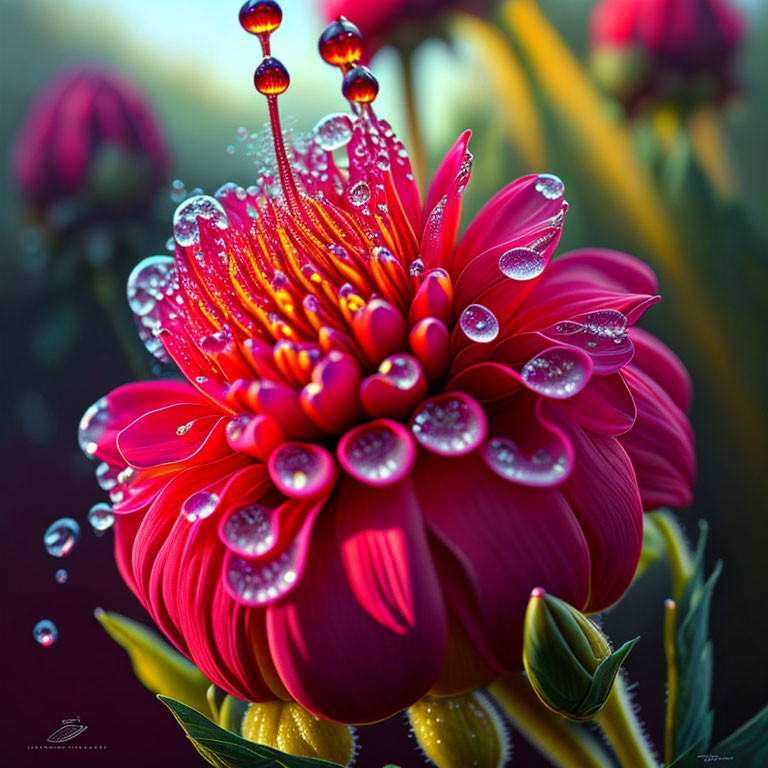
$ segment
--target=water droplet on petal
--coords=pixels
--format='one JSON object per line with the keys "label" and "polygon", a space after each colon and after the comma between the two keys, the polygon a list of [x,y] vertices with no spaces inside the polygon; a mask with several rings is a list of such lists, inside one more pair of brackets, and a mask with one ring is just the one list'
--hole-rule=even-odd
{"label": "water droplet on petal", "polygon": [[368,203],[371,197],[371,189],[367,182],[363,181],[359,181],[348,190],[347,195],[349,202],[356,207],[361,207],[367,203]]}
{"label": "water droplet on petal", "polygon": [[174,258],[166,255],[157,255],[146,258],[134,267],[128,279],[126,286],[126,292],[129,305],[133,313],[139,318],[147,315],[155,309],[157,302],[176,287],[176,271]]}
{"label": "water droplet on petal", "polygon": [[414,277],[418,277],[424,272],[425,266],[424,262],[421,259],[417,258],[411,262],[409,269],[409,274]]}
{"label": "water droplet on petal", "polygon": [[527,486],[551,486],[560,482],[565,478],[568,467],[568,457],[564,450],[556,453],[551,452],[545,448],[540,448],[530,456],[525,456],[516,443],[506,438],[492,438],[482,448],[483,458],[492,470],[505,479]]}
{"label": "water droplet on petal", "polygon": [[298,582],[298,545],[295,541],[280,555],[267,563],[249,561],[235,555],[230,555],[226,570],[226,575],[229,586],[236,597],[246,603],[253,605],[262,605],[272,602],[286,593]]}
{"label": "water droplet on petal", "polygon": [[524,281],[533,279],[541,275],[545,268],[546,264],[543,254],[531,248],[520,247],[507,251],[499,258],[499,268],[504,275],[515,280]]}
{"label": "water droplet on petal", "polygon": [[94,505],[88,512],[88,521],[95,533],[100,534],[111,528],[115,521],[115,515],[110,505],[102,502]]}
{"label": "water droplet on petal", "polygon": [[241,555],[248,557],[255,557],[263,555],[271,549],[276,543],[276,538],[274,530],[274,510],[256,503],[237,508],[223,522],[220,529],[220,535],[226,546]]}
{"label": "water droplet on petal", "polygon": [[467,337],[473,341],[481,343],[487,343],[494,340],[497,336],[499,332],[499,324],[497,319],[493,313],[485,307],[479,304],[470,304],[462,313],[459,320],[460,327]]}
{"label": "water droplet on petal", "polygon": [[342,113],[335,113],[326,116],[319,121],[312,131],[315,142],[320,148],[326,151],[332,151],[340,149],[346,145],[351,141],[353,134],[353,126],[352,119],[349,115]]}
{"label": "water droplet on petal", "polygon": [[107,399],[103,396],[86,410],[79,423],[78,438],[80,448],[87,457],[93,458],[97,450],[99,441],[105,434],[109,417]]}
{"label": "water droplet on petal", "polygon": [[421,370],[416,361],[411,357],[407,355],[394,355],[385,359],[380,365],[378,370],[381,374],[386,375],[391,382],[399,389],[404,390],[408,390],[415,386],[418,381],[421,374]]}
{"label": "water droplet on petal", "polygon": [[329,487],[334,478],[334,462],[330,454],[323,448],[314,444],[285,443],[273,452],[267,464],[271,478],[280,491],[289,497],[298,498],[309,498],[320,494]]}
{"label": "water droplet on petal", "polygon": [[66,583],[68,579],[68,573],[66,569],[58,569],[55,574],[55,579],[57,583],[62,584]]}
{"label": "water droplet on petal", "polygon": [[200,491],[187,498],[182,505],[182,513],[189,522],[195,522],[209,517],[215,510],[219,502],[219,497],[217,494],[204,491]]}
{"label": "water droplet on petal", "polygon": [[416,409],[411,421],[411,431],[418,442],[427,449],[440,455],[455,456],[464,455],[476,449],[485,438],[487,430],[487,419],[481,406],[470,397],[461,393],[445,393],[424,402]]}
{"label": "water droplet on petal", "polygon": [[206,195],[197,195],[186,200],[178,206],[173,216],[174,236],[179,245],[187,247],[197,245],[200,239],[198,222],[199,218],[212,221],[218,228],[223,230],[229,228],[229,223],[223,207],[216,198]]}
{"label": "water droplet on petal", "polygon": [[362,482],[376,486],[386,486],[397,482],[409,474],[415,461],[416,453],[415,447],[408,433],[401,424],[384,418],[349,430],[338,443],[337,454],[342,465],[349,474]]}
{"label": "water droplet on petal", "polygon": [[42,646],[47,647],[53,644],[58,639],[58,631],[56,626],[49,620],[41,620],[34,626],[33,633],[34,639]]}
{"label": "water droplet on petal", "polygon": [[45,532],[44,537],[44,544],[46,549],[49,554],[55,557],[63,557],[70,554],[79,540],[80,534],[80,526],[73,518],[61,518],[52,523]]}
{"label": "water droplet on petal", "polygon": [[591,373],[591,368],[586,357],[581,353],[575,350],[563,347],[547,349],[525,364],[522,370],[522,379],[529,388],[545,396],[557,399],[564,399],[569,398],[580,392],[589,380]]}
{"label": "water droplet on petal", "polygon": [[535,190],[549,200],[556,200],[562,197],[564,192],[564,184],[560,178],[554,175],[548,174],[540,174],[535,185]]}

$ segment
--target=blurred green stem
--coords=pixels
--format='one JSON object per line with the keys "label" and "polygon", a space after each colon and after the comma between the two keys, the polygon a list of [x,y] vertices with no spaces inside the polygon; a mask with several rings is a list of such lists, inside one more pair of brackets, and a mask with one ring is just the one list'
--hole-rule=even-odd
{"label": "blurred green stem", "polygon": [[651,512],[651,517],[656,523],[664,538],[672,576],[673,596],[678,603],[682,598],[684,591],[694,572],[693,560],[681,526],[672,514],[666,511]]}
{"label": "blurred green stem", "polygon": [[665,734],[664,747],[665,765],[670,765],[674,754],[675,711],[677,706],[678,678],[675,639],[677,608],[675,601],[670,599],[665,602],[664,631],[664,644],[667,667],[667,699],[665,723]]}
{"label": "blurred green stem", "polygon": [[119,289],[113,274],[107,268],[88,266],[88,286],[95,301],[106,317],[113,330],[119,345],[136,379],[143,380],[151,377],[151,373],[138,345],[138,336],[125,308],[126,302],[123,293]]}
{"label": "blurred green stem", "polygon": [[489,691],[511,721],[528,740],[554,764],[563,768],[610,768],[612,761],[595,740],[583,729],[547,708],[538,698],[524,674],[501,677],[489,686]]}
{"label": "blurred green stem", "polygon": [[606,736],[613,747],[623,768],[658,768],[658,762],[654,757],[637,718],[622,678],[619,675],[603,708],[594,719],[603,729]]}
{"label": "blurred green stem", "polygon": [[403,71],[403,83],[407,123],[410,141],[410,155],[414,174],[418,185],[423,195],[426,196],[426,163],[425,148],[418,111],[415,88],[414,67],[414,50],[410,47],[400,49]]}

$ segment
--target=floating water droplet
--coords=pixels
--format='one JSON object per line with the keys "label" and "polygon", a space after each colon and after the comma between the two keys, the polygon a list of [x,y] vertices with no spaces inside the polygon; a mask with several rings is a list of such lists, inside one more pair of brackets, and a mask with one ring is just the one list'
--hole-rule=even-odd
{"label": "floating water droplet", "polygon": [[581,391],[589,379],[590,371],[584,355],[575,350],[562,347],[548,349],[541,353],[525,364],[522,370],[522,377],[527,386],[540,394],[557,399],[565,399],[571,397]]}
{"label": "floating water droplet", "polygon": [[49,620],[41,620],[33,627],[33,635],[35,640],[42,646],[47,647],[55,643],[58,637],[58,630],[54,623]]}
{"label": "floating water droplet", "polygon": [[249,504],[234,511],[227,517],[221,529],[221,535],[224,541],[225,545],[242,555],[250,557],[263,555],[271,549],[276,542],[273,526],[274,510],[258,504]]}
{"label": "floating water droplet", "polygon": [[195,522],[209,517],[215,510],[220,500],[217,494],[204,491],[200,491],[190,496],[184,501],[181,512],[189,522]]}
{"label": "floating water droplet", "polygon": [[78,431],[78,441],[81,449],[87,457],[93,458],[97,450],[99,441],[105,434],[109,418],[107,398],[103,397],[86,410],[80,421]]}
{"label": "floating water droplet", "polygon": [[497,319],[493,313],[485,307],[479,304],[470,304],[462,313],[459,320],[460,327],[467,337],[476,342],[483,343],[487,343],[494,340],[497,336],[499,332],[499,324]]}
{"label": "floating water droplet", "polygon": [[172,182],[171,189],[171,200],[178,203],[184,200],[187,195],[187,191],[185,183],[181,180],[177,179]]}
{"label": "floating water droplet", "polygon": [[533,279],[541,275],[545,268],[546,264],[543,254],[531,248],[522,247],[508,250],[499,258],[499,268],[506,277],[520,281],[525,281]]}
{"label": "floating water droplet", "polygon": [[545,448],[540,448],[530,456],[525,456],[516,443],[506,438],[492,438],[482,448],[483,458],[492,470],[505,479],[524,485],[538,487],[555,485],[565,478],[568,467],[568,457],[564,450],[554,454]]}
{"label": "floating water droplet", "polygon": [[112,527],[115,521],[115,516],[111,506],[105,502],[100,502],[91,507],[87,515],[88,521],[95,533],[100,534]]}
{"label": "floating water droplet", "polygon": [[487,420],[481,406],[466,395],[455,393],[447,393],[426,401],[417,408],[411,421],[411,430],[414,436],[421,445],[435,453],[451,456],[463,455],[472,451],[479,446],[484,439],[487,431]]}
{"label": "floating water droplet", "polygon": [[44,544],[46,549],[49,554],[55,557],[63,557],[70,554],[79,540],[80,534],[80,526],[73,518],[60,518],[51,524],[44,533]]}
{"label": "floating water droplet", "polygon": [[227,146],[226,150],[227,154],[231,155],[235,155],[236,149],[234,145],[231,144]]}
{"label": "floating water droplet", "polygon": [[548,174],[540,174],[535,185],[535,190],[541,194],[546,198],[550,200],[556,200],[562,197],[564,192],[564,184],[560,178],[554,175]]}
{"label": "floating water droplet", "polygon": [[176,246],[175,240],[173,237],[169,237],[166,242],[165,246],[168,251],[174,254]]}
{"label": "floating water droplet", "polygon": [[298,544],[294,542],[281,555],[266,563],[254,563],[237,556],[230,556],[226,571],[228,584],[237,597],[251,605],[263,605],[273,601],[285,594],[296,584],[298,576],[297,569]]}
{"label": "floating water droplet", "polygon": [[102,490],[109,491],[115,487],[118,481],[117,478],[120,471],[120,467],[113,467],[105,462],[102,462],[97,466],[95,474],[97,482]]}
{"label": "floating water droplet", "polygon": [[385,359],[380,365],[378,370],[382,374],[386,375],[391,382],[399,389],[404,390],[408,390],[415,386],[418,381],[421,374],[421,370],[417,362],[409,356],[403,355],[394,355]]}
{"label": "floating water droplet", "polygon": [[66,569],[58,569],[55,574],[55,579],[57,583],[62,584],[66,583],[68,579],[68,573]]}
{"label": "floating water droplet", "polygon": [[347,195],[349,202],[356,207],[362,207],[371,200],[371,189],[367,182],[363,181],[359,181],[348,190]]}
{"label": "floating water droplet", "polygon": [[178,244],[185,247],[196,246],[200,241],[198,219],[200,218],[211,221],[220,229],[225,230],[230,226],[223,207],[214,197],[198,194],[186,200],[178,206],[173,216],[174,236]]}
{"label": "floating water droplet", "polygon": [[351,141],[353,134],[353,122],[349,115],[342,113],[335,113],[322,118],[313,129],[314,142],[322,149],[326,151],[332,151],[337,150],[345,146]]}

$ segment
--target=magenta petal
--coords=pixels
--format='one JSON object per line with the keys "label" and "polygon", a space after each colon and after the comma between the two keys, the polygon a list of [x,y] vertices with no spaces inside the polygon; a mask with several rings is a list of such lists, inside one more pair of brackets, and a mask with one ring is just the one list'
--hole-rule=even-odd
{"label": "magenta petal", "polygon": [[617,439],[583,430],[565,416],[556,421],[573,444],[576,458],[572,474],[562,489],[580,523],[589,547],[591,562],[591,590],[587,611],[596,612],[614,603],[624,592],[633,578],[640,555],[643,530],[643,511],[632,462]]}
{"label": "magenta petal", "polygon": [[606,376],[593,376],[583,391],[562,405],[566,412],[581,426],[596,432],[617,436],[627,432],[634,426],[636,415],[636,406],[631,393],[620,373],[616,373]]}
{"label": "magenta petal", "polygon": [[558,489],[532,489],[509,483],[493,474],[476,454],[449,460],[422,451],[413,479],[430,530],[460,562],[472,587],[483,621],[481,629],[498,664],[507,671],[519,671],[522,666],[522,623],[530,591],[539,585],[579,608],[584,607],[589,593],[589,552],[578,522]]}
{"label": "magenta petal", "polygon": [[631,332],[631,336],[635,349],[635,355],[633,359],[633,369],[640,369],[664,389],[676,405],[682,410],[687,412],[691,404],[692,388],[690,376],[682,362],[667,346],[643,329],[635,327]]}
{"label": "magenta petal", "polygon": [[637,404],[637,418],[634,428],[619,438],[632,460],[637,477],[644,508],[650,510],[663,506],[686,506],[691,503],[696,464],[691,426],[683,413],[661,386],[632,364],[622,372]]}
{"label": "magenta petal", "polygon": [[436,680],[444,659],[446,636],[445,610],[437,574],[431,556],[419,506],[408,482],[380,491],[346,478],[332,504],[318,520],[305,575],[295,590],[267,610],[268,641],[278,672],[294,699],[319,716],[345,723],[373,722],[404,708],[422,697]]}
{"label": "magenta petal", "polygon": [[424,401],[414,412],[409,425],[411,432],[421,446],[434,453],[444,456],[461,456],[473,451],[481,445],[487,433],[488,425],[487,418],[483,409],[473,398],[463,392],[447,392]]}

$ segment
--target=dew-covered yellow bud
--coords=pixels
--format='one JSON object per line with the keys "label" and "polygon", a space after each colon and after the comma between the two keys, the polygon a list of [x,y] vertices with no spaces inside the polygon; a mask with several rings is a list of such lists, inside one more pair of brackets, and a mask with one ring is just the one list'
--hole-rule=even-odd
{"label": "dew-covered yellow bud", "polygon": [[567,718],[578,721],[592,719],[603,706],[611,691],[620,666],[636,640],[630,641],[613,653],[607,639],[593,622],[567,603],[538,588],[533,590],[527,609],[524,624],[523,660],[527,676],[535,692],[545,705]]}
{"label": "dew-covered yellow bud", "polygon": [[499,716],[486,698],[477,692],[449,697],[426,697],[409,708],[408,714],[415,735],[426,756],[440,768],[499,768],[506,763],[508,742],[506,730]]}
{"label": "dew-covered yellow bud", "polygon": [[346,766],[353,760],[355,749],[354,733],[350,727],[319,718],[294,702],[275,701],[264,703],[254,703],[250,704],[243,718],[241,726],[241,735],[248,740],[271,747],[296,756],[328,760]]}

